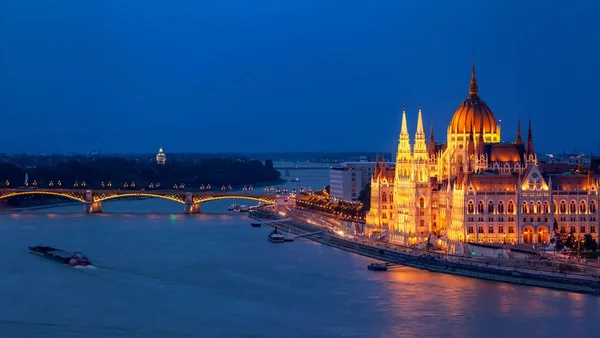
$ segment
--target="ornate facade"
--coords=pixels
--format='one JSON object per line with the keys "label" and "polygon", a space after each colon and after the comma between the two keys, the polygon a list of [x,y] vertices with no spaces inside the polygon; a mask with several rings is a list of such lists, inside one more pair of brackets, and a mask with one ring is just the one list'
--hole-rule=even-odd
{"label": "ornate facade", "polygon": [[473,65],[468,97],[457,109],[448,127],[446,142],[436,143],[432,126],[428,142],[425,133],[421,108],[418,112],[416,133],[411,145],[405,108],[402,115],[402,123],[395,163],[392,167],[377,163],[371,186],[371,207],[367,215],[367,232],[381,232],[393,242],[408,244],[424,242],[434,235],[444,239],[450,244],[469,242],[486,243],[509,243],[535,245],[548,245],[554,230],[573,232],[577,237],[589,234],[598,239],[598,182],[591,167],[586,174],[543,175],[539,170],[534,150],[532,129],[529,121],[526,143],[522,139],[520,125],[514,142],[501,142],[501,130],[490,108],[480,99]]}

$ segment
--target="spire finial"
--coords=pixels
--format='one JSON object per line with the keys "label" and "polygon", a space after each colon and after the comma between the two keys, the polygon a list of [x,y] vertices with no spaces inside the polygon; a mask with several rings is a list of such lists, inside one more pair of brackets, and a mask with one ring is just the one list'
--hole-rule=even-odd
{"label": "spire finial", "polygon": [[472,77],[470,82],[469,93],[471,96],[475,96],[478,95],[478,87],[476,82],[475,69],[475,65],[474,58],[473,56],[472,67]]}
{"label": "spire finial", "polygon": [[518,144],[522,144],[521,128],[520,125],[520,119],[518,119],[517,133],[516,142]]}
{"label": "spire finial", "polygon": [[403,134],[408,135],[408,131],[406,115],[406,110],[404,105],[403,108],[402,117],[401,134]]}
{"label": "spire finial", "polygon": [[422,112],[421,105],[419,105],[418,114],[417,129],[416,134],[418,135],[422,135],[424,139],[425,138],[425,134],[424,129],[422,118]]}

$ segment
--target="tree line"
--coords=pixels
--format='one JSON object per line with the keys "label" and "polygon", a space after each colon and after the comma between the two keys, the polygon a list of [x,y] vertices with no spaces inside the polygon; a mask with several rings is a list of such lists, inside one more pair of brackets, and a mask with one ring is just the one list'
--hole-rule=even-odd
{"label": "tree line", "polygon": [[73,188],[76,181],[81,188],[84,181],[87,188],[101,188],[103,183],[107,188],[109,181],[113,188],[121,188],[134,182],[137,188],[148,188],[150,184],[168,189],[175,185],[196,188],[209,184],[217,189],[224,185],[238,186],[272,182],[280,179],[280,173],[274,168],[271,160],[266,160],[265,164],[257,160],[238,160],[223,158],[207,158],[195,161],[168,161],[163,165],[152,163],[139,162],[135,160],[116,157],[102,157],[89,162],[80,162],[75,160],[61,162],[55,165],[44,165],[26,168],[7,163],[0,163],[0,187],[19,187],[24,185],[27,173],[29,186],[33,186],[34,180],[38,187],[45,188],[49,186],[51,181],[54,188],[58,187],[59,180],[62,188]]}

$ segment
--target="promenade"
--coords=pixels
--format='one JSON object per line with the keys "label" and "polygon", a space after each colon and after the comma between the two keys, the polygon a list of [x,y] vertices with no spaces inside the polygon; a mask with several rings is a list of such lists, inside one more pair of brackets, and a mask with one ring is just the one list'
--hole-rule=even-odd
{"label": "promenade", "polygon": [[[427,270],[489,280],[542,287],[582,293],[600,294],[600,269],[595,265],[573,264],[562,260],[528,259],[494,259],[482,257],[472,257],[453,255],[432,251],[423,250],[389,243],[376,241],[360,236],[354,236],[338,233],[331,227],[317,225],[314,220],[290,210],[286,214],[286,220],[269,222],[271,226],[277,226],[283,231],[289,231],[297,235],[322,230],[322,234],[306,237],[314,241],[365,256],[383,261]],[[251,217],[262,220],[277,220],[277,213],[261,210],[252,213]]]}

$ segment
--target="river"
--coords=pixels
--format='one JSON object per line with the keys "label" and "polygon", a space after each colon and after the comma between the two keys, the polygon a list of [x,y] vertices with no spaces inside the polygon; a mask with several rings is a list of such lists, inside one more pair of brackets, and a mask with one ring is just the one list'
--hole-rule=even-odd
{"label": "river", "polygon": [[[277,245],[267,242],[268,227],[252,228],[246,215],[227,213],[226,208],[232,201],[217,201],[204,204],[201,215],[182,215],[182,205],[170,201],[149,199],[107,202],[103,206],[104,214],[84,215],[82,205],[70,205],[48,209],[0,213],[0,237],[4,254],[0,258],[0,337],[7,337],[256,337],[502,337],[511,336],[540,337],[566,337],[586,335],[596,331],[596,321],[600,308],[599,297],[473,279],[399,267],[383,273],[368,271],[366,267],[370,259],[304,240]],[[77,269],[64,266],[27,253],[27,245],[48,244],[67,250],[83,250],[95,265],[95,269]]]}

